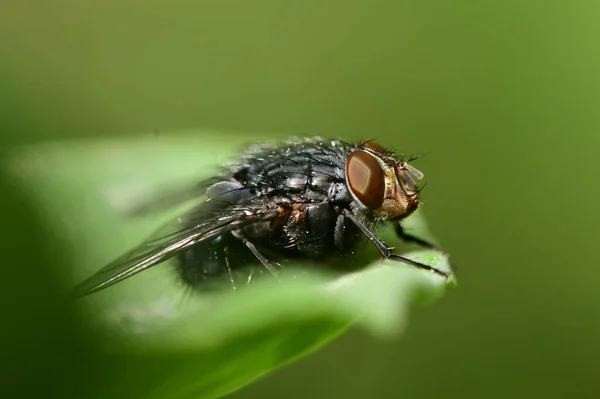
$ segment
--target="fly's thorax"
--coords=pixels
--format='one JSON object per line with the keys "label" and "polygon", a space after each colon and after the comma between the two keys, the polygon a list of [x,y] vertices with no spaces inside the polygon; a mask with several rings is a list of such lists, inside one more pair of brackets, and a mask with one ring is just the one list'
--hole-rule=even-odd
{"label": "fly's thorax", "polygon": [[231,204],[238,204],[243,202],[252,197],[253,194],[249,188],[245,187],[238,181],[232,179],[230,180],[225,180],[216,182],[207,189],[206,193],[208,201],[212,201],[215,200],[222,203]]}
{"label": "fly's thorax", "polygon": [[334,146],[324,143],[311,141],[298,144],[287,148],[283,146],[259,154],[254,158],[248,158],[245,165],[237,167],[233,176],[242,186],[247,187],[257,196],[268,198],[277,203],[284,202],[292,203],[299,202],[320,202],[336,200],[340,197],[339,184],[345,185],[344,166],[349,149],[338,144]]}
{"label": "fly's thorax", "polygon": [[369,143],[359,146],[349,154],[346,163],[346,183],[353,198],[361,208],[366,208],[372,211],[378,219],[397,221],[405,218],[414,212],[418,207],[420,199],[417,184],[423,178],[423,174],[405,161],[398,161],[376,144]]}

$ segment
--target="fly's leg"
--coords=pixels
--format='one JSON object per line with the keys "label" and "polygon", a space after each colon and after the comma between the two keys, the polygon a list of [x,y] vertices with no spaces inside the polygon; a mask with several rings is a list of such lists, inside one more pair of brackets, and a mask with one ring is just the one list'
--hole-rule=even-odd
{"label": "fly's leg", "polygon": [[450,278],[449,274],[436,268],[392,253],[392,249],[388,247],[385,243],[372,232],[348,210],[344,210],[345,217],[348,217],[375,246],[386,259],[398,261],[408,264],[415,267],[433,272],[445,278]]}
{"label": "fly's leg", "polygon": [[268,271],[277,279],[278,271],[274,265],[267,259],[264,256],[256,247],[253,243],[250,242],[247,238],[243,238],[242,240],[244,244],[248,247],[253,254]]}
{"label": "fly's leg", "polygon": [[230,282],[233,290],[235,291],[236,289],[236,287],[232,271],[230,266],[229,259],[229,254],[228,247],[225,247],[224,249],[225,255],[224,259],[229,276]]}
{"label": "fly's leg", "polygon": [[452,270],[457,270],[453,264],[450,259],[450,255],[442,249],[436,245],[430,242],[410,234],[405,232],[403,228],[399,223],[395,223],[395,229],[396,235],[404,241],[414,243],[426,248],[430,249],[438,253],[448,259],[448,261]]}
{"label": "fly's leg", "polygon": [[399,223],[395,223],[395,229],[396,235],[403,240],[407,242],[411,242],[433,250],[447,256],[447,254],[439,247],[432,243],[410,234],[405,232],[403,227]]}

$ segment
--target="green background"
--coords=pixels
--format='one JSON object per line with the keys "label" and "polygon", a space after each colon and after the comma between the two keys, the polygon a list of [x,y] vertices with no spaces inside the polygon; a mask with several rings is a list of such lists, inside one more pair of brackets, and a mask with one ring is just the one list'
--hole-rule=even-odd
{"label": "green background", "polygon": [[[425,210],[431,228],[458,264],[460,287],[431,307],[413,312],[409,328],[398,342],[377,342],[355,330],[319,352],[232,395],[237,398],[276,396],[288,398],[507,397],[597,397],[600,339],[597,240],[598,167],[595,156],[600,145],[600,5],[591,1],[301,1],[39,1],[26,0],[0,3],[0,118],[3,145],[68,137],[161,133],[178,129],[211,128],[239,133],[252,141],[255,131],[262,137],[314,134],[351,139],[375,138],[408,153],[426,152],[417,166],[426,173]],[[37,282],[52,279],[22,274],[34,262],[48,262],[47,252],[60,253],[47,248],[24,255],[14,248],[33,241],[44,231],[22,209],[23,199],[3,183],[4,218],[2,251],[8,254],[2,301],[15,309],[31,300],[41,316],[12,312],[3,324],[26,320],[37,337],[44,305],[36,304]],[[41,348],[33,339],[29,351],[50,350],[64,361],[77,361],[77,352],[66,356],[59,345]],[[39,370],[56,363],[41,364],[8,349],[3,355]],[[43,335],[59,337],[68,320],[51,319]],[[92,366],[71,378],[82,384],[95,373]],[[27,286],[23,293],[9,289]],[[70,349],[78,343],[64,342]]]}

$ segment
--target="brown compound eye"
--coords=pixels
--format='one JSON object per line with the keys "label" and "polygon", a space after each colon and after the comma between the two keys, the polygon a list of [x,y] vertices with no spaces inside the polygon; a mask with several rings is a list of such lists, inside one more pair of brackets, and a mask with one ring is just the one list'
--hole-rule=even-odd
{"label": "brown compound eye", "polygon": [[385,180],[384,171],[375,157],[366,151],[358,150],[352,152],[348,157],[346,165],[346,173],[347,183],[354,197],[364,205],[371,209],[376,209],[380,207],[383,202],[385,194]]}

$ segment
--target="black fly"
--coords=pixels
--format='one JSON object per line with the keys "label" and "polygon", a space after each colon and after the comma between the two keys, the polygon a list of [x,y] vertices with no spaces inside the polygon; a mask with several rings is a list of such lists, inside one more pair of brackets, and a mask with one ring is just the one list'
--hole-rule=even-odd
{"label": "black fly", "polygon": [[101,290],[171,258],[176,258],[177,270],[182,280],[191,287],[200,289],[214,278],[228,275],[233,285],[235,273],[250,263],[260,265],[273,275],[277,275],[280,261],[297,258],[323,262],[329,258],[350,253],[361,239],[367,238],[385,258],[399,261],[448,277],[446,272],[395,254],[374,232],[384,223],[395,223],[398,237],[442,252],[438,247],[404,232],[399,222],[416,210],[420,200],[418,184],[424,175],[404,160],[394,156],[392,152],[373,142],[348,143],[315,137],[307,139],[296,139],[282,143],[253,145],[218,175],[193,188],[187,196],[206,195],[205,202],[161,230],[152,237],[106,266],[76,287],[76,295],[81,296]]}

